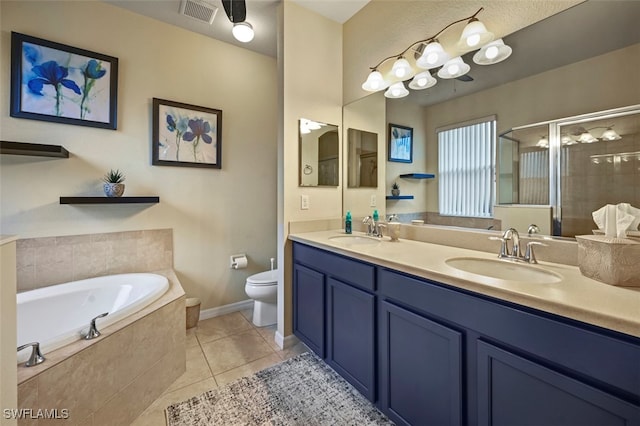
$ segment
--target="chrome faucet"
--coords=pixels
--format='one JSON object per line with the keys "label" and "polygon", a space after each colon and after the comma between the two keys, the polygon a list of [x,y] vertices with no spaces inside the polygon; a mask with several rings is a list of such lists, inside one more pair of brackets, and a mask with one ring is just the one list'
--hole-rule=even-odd
{"label": "chrome faucet", "polygon": [[97,316],[91,320],[89,329],[87,333],[82,337],[86,340],[90,340],[99,337],[101,334],[98,330],[96,326],[96,320],[100,318],[102,318],[108,315],[108,312],[107,312]]}
{"label": "chrome faucet", "polygon": [[539,227],[535,224],[530,224],[527,231],[529,236],[533,235],[531,234],[536,234],[540,233],[540,231]]}
{"label": "chrome faucet", "polygon": [[28,343],[20,346],[17,349],[18,352],[29,347],[32,347],[32,351],[30,356],[28,360],[26,361],[25,366],[30,367],[37,365],[45,361],[46,359],[42,354],[40,350],[39,342]]}
{"label": "chrome faucet", "polygon": [[[509,228],[503,233],[502,237],[490,237],[490,239],[501,241],[501,247],[498,256],[501,259],[506,259],[526,262],[532,264],[538,264],[533,248],[534,245],[545,246],[547,245],[536,241],[530,241],[527,243],[524,256],[521,254],[520,247],[520,239],[518,231],[513,228]],[[512,241],[512,249],[510,252],[508,245],[508,241]]]}
{"label": "chrome faucet", "polygon": [[[506,255],[516,258],[521,258],[522,256],[520,252],[520,246],[519,235],[518,231],[514,228],[508,228],[504,233],[502,237],[505,241],[506,249]],[[510,241],[508,240],[512,240],[512,250],[510,254],[506,241]]]}
{"label": "chrome faucet", "polygon": [[382,224],[378,221],[375,221],[372,217],[368,216],[367,216],[363,219],[363,223],[367,225],[367,235],[369,236],[380,237],[384,236],[382,234],[381,227],[384,227],[384,224]]}

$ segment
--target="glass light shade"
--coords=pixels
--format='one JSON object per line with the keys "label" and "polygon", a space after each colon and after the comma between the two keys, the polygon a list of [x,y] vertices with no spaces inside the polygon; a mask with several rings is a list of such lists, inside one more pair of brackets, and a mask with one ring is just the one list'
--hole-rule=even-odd
{"label": "glass light shade", "polygon": [[408,95],[409,91],[407,90],[402,82],[398,82],[393,84],[388,88],[384,94],[385,97],[395,99],[404,97]]}
{"label": "glass light shade", "polygon": [[238,41],[246,43],[251,41],[254,37],[254,31],[251,25],[247,22],[238,22],[240,23],[235,23],[232,29],[232,34]]}
{"label": "glass light shade", "polygon": [[405,58],[401,57],[394,62],[392,69],[392,73],[394,77],[405,80],[413,76],[413,71],[409,63]]}
{"label": "glass light shade", "polygon": [[512,51],[511,47],[504,44],[502,38],[491,42],[485,45],[477,52],[473,55],[473,60],[476,64],[483,65],[491,65],[502,61],[506,59],[511,55]]}
{"label": "glass light shade", "polygon": [[362,85],[362,89],[364,90],[373,92],[385,89],[390,85],[385,81],[382,75],[378,70],[373,70],[369,75],[366,81]]}
{"label": "glass light shade", "polygon": [[598,141],[597,137],[596,139],[592,134],[590,134],[587,130],[580,135],[579,140],[582,143],[593,143]]}
{"label": "glass light shade", "polygon": [[549,146],[549,142],[546,136],[542,136],[538,141],[536,144],[536,146],[544,148],[548,148]]}
{"label": "glass light shade", "polygon": [[483,23],[474,18],[470,20],[463,30],[461,37],[458,43],[458,48],[463,51],[477,48],[493,40],[494,34],[488,31]]}
{"label": "glass light shade", "polygon": [[416,90],[420,90],[429,88],[435,85],[437,81],[428,71],[424,71],[415,75],[411,82],[409,84],[409,88]]}
{"label": "glass light shade", "polygon": [[465,74],[469,72],[470,66],[464,62],[460,56],[458,56],[446,62],[437,74],[440,78],[447,79],[456,78]]}
{"label": "glass light shade", "polygon": [[426,69],[430,69],[435,68],[441,66],[450,59],[450,55],[446,52],[444,50],[441,44],[436,41],[434,41],[427,44],[422,54],[416,61],[416,65],[421,68]]}
{"label": "glass light shade", "polygon": [[561,144],[564,146],[568,146],[577,144],[578,142],[573,139],[569,136],[567,135],[565,135],[561,137]]}
{"label": "glass light shade", "polygon": [[601,138],[604,140],[609,141],[617,140],[621,139],[621,136],[611,128],[609,128],[602,134]]}

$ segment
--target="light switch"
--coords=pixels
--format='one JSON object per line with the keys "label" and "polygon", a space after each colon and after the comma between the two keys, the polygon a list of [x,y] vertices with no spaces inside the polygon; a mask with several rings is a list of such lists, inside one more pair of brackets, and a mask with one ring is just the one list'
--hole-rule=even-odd
{"label": "light switch", "polygon": [[310,207],[310,203],[309,196],[307,195],[301,195],[301,210],[308,210]]}
{"label": "light switch", "polygon": [[377,198],[375,194],[372,194],[370,198],[370,207],[376,207],[377,203]]}

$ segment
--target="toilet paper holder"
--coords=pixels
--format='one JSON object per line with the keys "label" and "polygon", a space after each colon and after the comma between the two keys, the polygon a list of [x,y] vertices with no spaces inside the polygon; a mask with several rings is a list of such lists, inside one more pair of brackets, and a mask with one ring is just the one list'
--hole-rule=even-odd
{"label": "toilet paper holder", "polygon": [[236,254],[230,256],[230,268],[235,269],[242,269],[247,267],[248,261],[246,255],[247,254]]}

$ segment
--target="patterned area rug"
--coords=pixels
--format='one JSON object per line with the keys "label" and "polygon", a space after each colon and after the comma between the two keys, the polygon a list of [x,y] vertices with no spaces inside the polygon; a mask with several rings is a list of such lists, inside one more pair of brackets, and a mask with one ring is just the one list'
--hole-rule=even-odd
{"label": "patterned area rug", "polygon": [[244,425],[394,425],[391,421],[318,357],[310,353],[305,353],[259,372],[249,377],[242,378],[224,387],[212,390],[183,402],[170,405],[166,410],[168,426]]}

